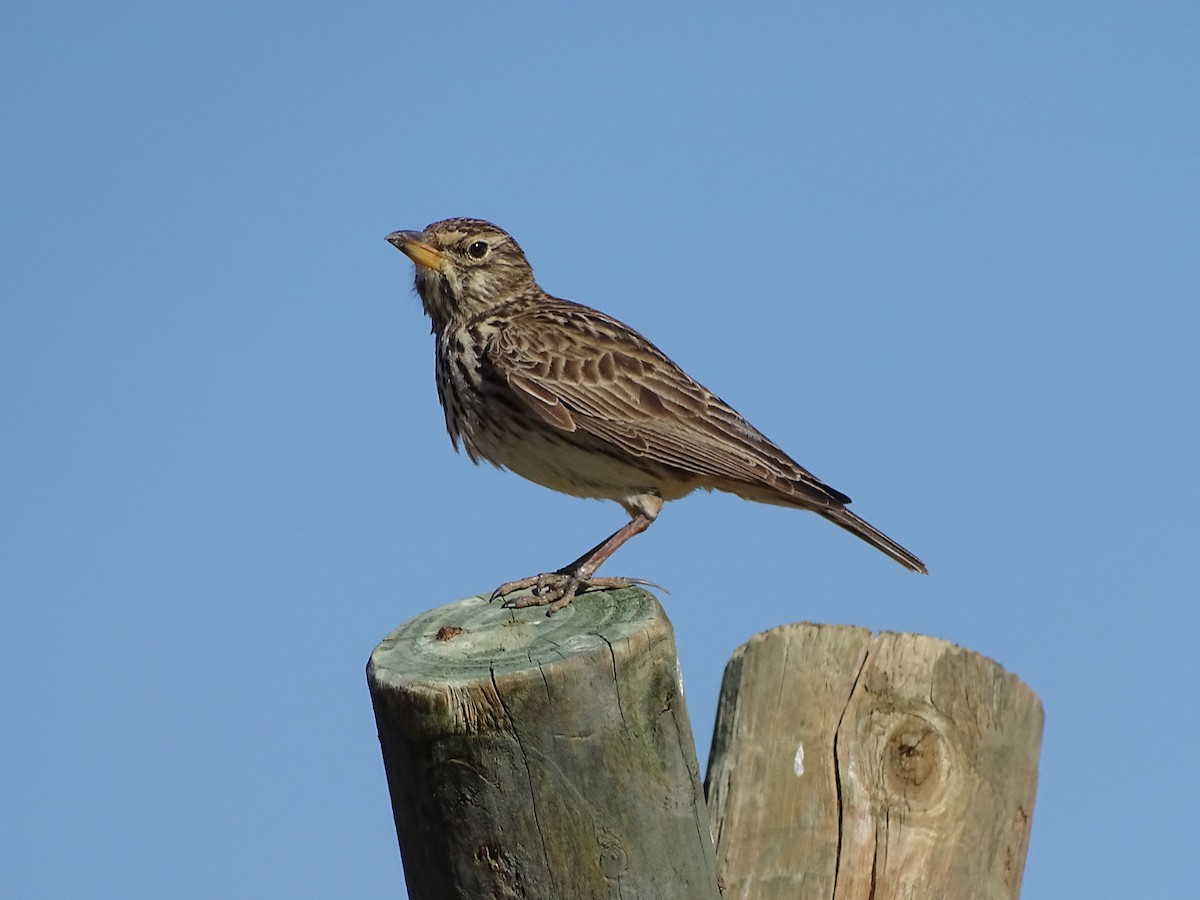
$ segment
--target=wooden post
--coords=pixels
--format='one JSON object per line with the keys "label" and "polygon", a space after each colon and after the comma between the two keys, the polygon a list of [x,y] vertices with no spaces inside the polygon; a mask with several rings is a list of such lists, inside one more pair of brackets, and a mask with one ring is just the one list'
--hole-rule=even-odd
{"label": "wooden post", "polygon": [[706,784],[724,898],[827,898],[857,900],[916,897],[997,900],[1018,897],[1031,825],[1043,715],[1039,700],[1021,681],[990,660],[932,637],[887,633],[878,636],[854,627],[801,624],[780,627],[755,637],[738,649],[726,669]]}
{"label": "wooden post", "polygon": [[714,898],[718,896],[711,838],[670,623],[655,597],[633,588],[585,594],[551,618],[540,607],[511,611],[477,597],[440,607],[408,621],[382,642],[370,657],[368,676],[408,888],[413,900],[444,898]]}

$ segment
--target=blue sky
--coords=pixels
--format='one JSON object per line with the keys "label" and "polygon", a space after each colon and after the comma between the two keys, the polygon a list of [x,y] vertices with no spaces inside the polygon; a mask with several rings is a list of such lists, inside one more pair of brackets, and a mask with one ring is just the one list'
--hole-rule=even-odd
{"label": "blue sky", "polygon": [[570,560],[624,521],[618,506],[561,497],[452,453],[435,399],[429,327],[411,290],[411,264],[382,238],[453,214],[489,217],[518,237],[548,291],[602,308],[638,328],[816,474],[855,498],[855,510],[926,559],[932,575],[918,578],[814,516],[702,493],[672,505],[603,569],[667,584],[700,757],[706,759],[722,666],[737,644],[774,625],[805,619],[935,635],[995,658],[1039,693],[1048,713],[1025,899],[1189,894],[1198,779],[1187,759],[1200,727],[1186,684],[1195,679],[1200,199],[1200,13],[1193,4],[833,5],[604,4],[575,7],[523,4],[131,4],[9,4],[0,15],[0,521],[1,855],[6,894],[28,897],[355,896],[399,892],[403,881],[362,666],[377,640],[416,612]]}

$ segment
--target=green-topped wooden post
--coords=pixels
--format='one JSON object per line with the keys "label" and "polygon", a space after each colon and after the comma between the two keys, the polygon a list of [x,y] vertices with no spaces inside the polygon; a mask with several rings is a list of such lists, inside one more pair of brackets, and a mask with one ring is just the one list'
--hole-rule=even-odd
{"label": "green-topped wooden post", "polygon": [[512,611],[478,596],[427,611],[399,627],[372,653],[368,674],[408,889],[413,900],[472,897],[507,898],[717,898],[718,892],[710,831],[670,624],[656,598],[639,588],[587,593],[550,618],[538,607]]}

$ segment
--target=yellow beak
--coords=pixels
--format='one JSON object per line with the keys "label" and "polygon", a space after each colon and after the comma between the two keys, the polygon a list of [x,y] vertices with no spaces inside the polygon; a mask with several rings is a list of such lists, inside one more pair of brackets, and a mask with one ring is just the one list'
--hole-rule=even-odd
{"label": "yellow beak", "polygon": [[385,239],[406,255],[418,266],[437,271],[441,271],[445,261],[444,254],[423,240],[421,232],[411,231],[397,231],[388,235]]}

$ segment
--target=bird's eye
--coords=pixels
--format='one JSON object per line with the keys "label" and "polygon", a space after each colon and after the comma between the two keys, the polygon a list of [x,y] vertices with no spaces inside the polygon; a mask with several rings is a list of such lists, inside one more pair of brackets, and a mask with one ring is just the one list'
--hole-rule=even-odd
{"label": "bird's eye", "polygon": [[472,243],[468,246],[467,251],[468,255],[475,259],[481,259],[488,253],[489,247],[486,242],[480,240]]}

